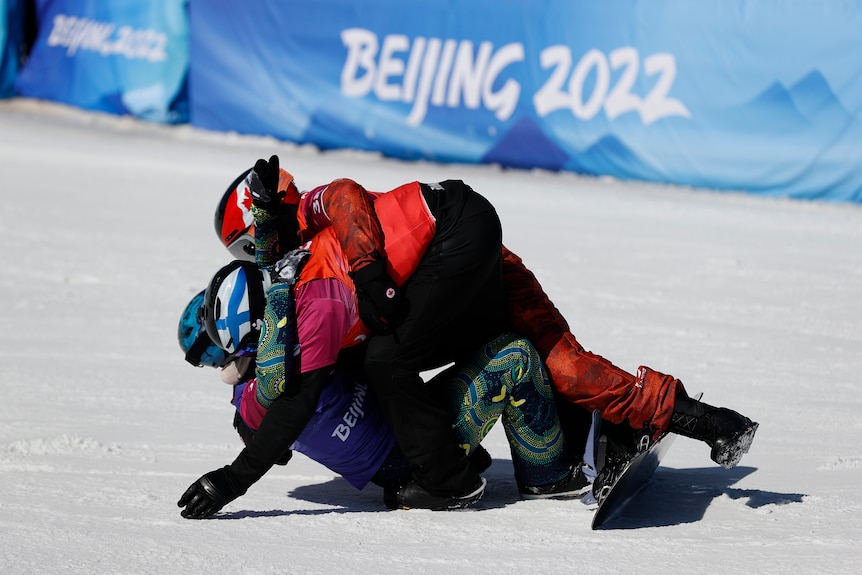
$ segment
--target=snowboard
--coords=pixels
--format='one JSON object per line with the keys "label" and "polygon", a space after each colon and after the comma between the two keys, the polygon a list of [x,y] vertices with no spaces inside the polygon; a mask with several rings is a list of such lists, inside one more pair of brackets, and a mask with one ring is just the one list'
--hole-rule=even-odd
{"label": "snowboard", "polygon": [[[601,529],[618,516],[621,512],[646,486],[674,441],[676,435],[665,433],[653,442],[649,436],[645,435],[640,438],[633,453],[627,452],[614,454],[608,445],[599,446],[599,441],[607,439],[603,437],[596,441],[594,452],[603,451],[604,469],[594,481],[593,498],[598,505],[592,523],[592,530]],[[699,393],[695,397],[698,401],[703,394]]]}
{"label": "snowboard", "polygon": [[[673,442],[675,435],[665,434],[649,444],[642,444],[636,454],[622,463],[615,464],[609,472],[608,479],[594,494],[598,507],[593,518],[592,525],[593,530],[601,529],[619,515],[622,510],[644,489]],[[644,437],[645,442],[650,438]]]}

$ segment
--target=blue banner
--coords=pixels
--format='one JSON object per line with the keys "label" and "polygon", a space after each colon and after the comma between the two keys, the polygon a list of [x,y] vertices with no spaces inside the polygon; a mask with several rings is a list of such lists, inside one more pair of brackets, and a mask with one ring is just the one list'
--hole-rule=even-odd
{"label": "blue banner", "polygon": [[19,5],[19,0],[0,0],[0,97],[7,97],[13,95],[14,91],[13,85],[18,69],[18,43],[20,39],[19,32],[21,28]]}
{"label": "blue banner", "polygon": [[95,0],[36,0],[38,35],[24,68],[20,71],[15,87],[21,95],[67,103],[82,108],[118,114],[130,114],[147,120],[163,122],[183,122],[188,120],[188,99],[186,85],[188,66],[188,23],[187,0],[131,0],[117,1]]}
{"label": "blue banner", "polygon": [[733,0],[706,3],[687,0],[481,0],[405,2],[398,0],[298,0],[286,3],[273,0],[191,0],[191,120],[195,126],[267,135],[326,148],[349,147],[379,151],[391,156],[441,161],[497,163],[508,166],[560,170],[804,198],[862,202],[862,163],[857,160],[862,137],[862,7],[859,0],[829,0],[787,3],[783,0]]}

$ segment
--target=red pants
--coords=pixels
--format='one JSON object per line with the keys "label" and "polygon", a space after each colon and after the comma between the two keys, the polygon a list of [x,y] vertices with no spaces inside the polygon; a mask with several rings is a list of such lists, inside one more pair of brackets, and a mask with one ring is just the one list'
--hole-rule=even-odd
{"label": "red pants", "polygon": [[655,437],[668,429],[673,410],[677,389],[683,389],[682,383],[677,379],[641,366],[636,376],[628,373],[601,357],[585,350],[570,331],[567,322],[549,299],[532,273],[524,265],[521,259],[503,246],[503,280],[511,330],[531,340],[546,365],[555,390],[565,399],[590,411],[599,410],[603,418],[612,423],[626,423],[634,429],[651,429]]}

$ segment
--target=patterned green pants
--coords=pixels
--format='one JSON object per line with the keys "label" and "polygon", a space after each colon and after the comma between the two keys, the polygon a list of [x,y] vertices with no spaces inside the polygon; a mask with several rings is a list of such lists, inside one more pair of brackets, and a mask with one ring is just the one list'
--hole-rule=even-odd
{"label": "patterned green pants", "polygon": [[500,418],[510,447],[516,480],[523,485],[541,485],[561,480],[574,464],[573,453],[564,438],[555,404],[549,379],[535,349],[529,341],[512,334],[506,333],[485,345],[481,351],[469,361],[438,375],[431,384],[437,386],[452,410],[454,417],[454,426],[467,453],[471,453]]}

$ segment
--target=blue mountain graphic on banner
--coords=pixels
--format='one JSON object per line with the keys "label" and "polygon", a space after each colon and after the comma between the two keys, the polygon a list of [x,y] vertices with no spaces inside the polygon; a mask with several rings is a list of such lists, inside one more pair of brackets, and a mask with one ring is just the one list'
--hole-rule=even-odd
{"label": "blue mountain graphic on banner", "polygon": [[815,69],[789,88],[777,81],[772,83],[761,93],[744,105],[712,114],[709,123],[719,131],[734,131],[739,130],[743,133],[773,134],[782,137],[788,134],[795,134],[801,137],[815,133],[829,133],[846,128],[846,124],[853,121],[853,116],[842,105],[821,73]]}
{"label": "blue mountain graphic on banner", "polygon": [[659,173],[647,165],[619,139],[612,135],[606,135],[582,152],[572,157],[566,166],[566,170],[573,170],[581,173],[598,174],[611,174],[627,178],[638,178],[648,180],[655,180],[659,178]]}
{"label": "blue mountain graphic on banner", "polygon": [[824,77],[819,71],[814,70],[792,86],[789,93],[795,106],[803,116],[812,121],[823,122],[836,122],[845,123],[852,120],[853,115],[845,109]]}
{"label": "blue mountain graphic on banner", "polygon": [[536,168],[552,170],[560,170],[565,166],[568,159],[567,153],[544,133],[541,128],[529,116],[520,120],[491,148],[487,151],[480,161],[484,163],[496,163],[507,167],[524,168]]}
{"label": "blue mountain graphic on banner", "polygon": [[806,117],[798,110],[789,90],[782,84],[778,82],[774,82],[763,92],[739,110],[739,118],[745,126],[757,125],[774,129],[784,132],[790,129],[797,130],[805,130],[810,123]]}

